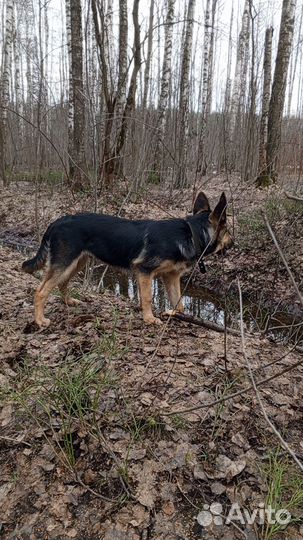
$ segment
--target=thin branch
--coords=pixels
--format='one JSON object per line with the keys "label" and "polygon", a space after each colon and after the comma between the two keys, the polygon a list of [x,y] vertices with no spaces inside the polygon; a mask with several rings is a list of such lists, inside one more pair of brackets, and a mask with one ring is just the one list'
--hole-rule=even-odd
{"label": "thin branch", "polygon": [[246,353],[245,345],[245,341],[243,317],[242,292],[240,282],[238,277],[238,286],[240,306],[240,324],[241,336],[242,350],[245,361],[249,374],[253,388],[261,410],[264,417],[267,423],[272,431],[276,436],[279,440],[282,446],[288,453],[303,472],[303,463],[298,459],[296,455],[283,438],[268,416],[262,401],[253,373],[251,366]]}
{"label": "thin branch", "polygon": [[[169,416],[185,414],[191,412],[209,407],[211,407],[224,402],[229,401],[241,395],[245,394],[253,388],[252,384],[240,390],[222,398],[191,407],[185,409],[169,411],[170,412],[161,411],[161,416]],[[288,372],[292,371],[297,367],[303,364],[303,356],[300,360],[289,366],[279,372],[264,379],[256,383],[258,388],[265,385],[266,383],[278,378]]]}
{"label": "thin branch", "polygon": [[289,199],[301,202],[303,202],[303,198],[301,198],[297,196],[290,194],[288,194],[288,193],[284,191],[285,196]]}
{"label": "thin branch", "polygon": [[298,287],[291,271],[283,253],[281,249],[273,232],[267,217],[266,213],[263,212],[263,216],[267,227],[271,237],[283,262],[286,269],[297,294],[303,308],[303,297]]}

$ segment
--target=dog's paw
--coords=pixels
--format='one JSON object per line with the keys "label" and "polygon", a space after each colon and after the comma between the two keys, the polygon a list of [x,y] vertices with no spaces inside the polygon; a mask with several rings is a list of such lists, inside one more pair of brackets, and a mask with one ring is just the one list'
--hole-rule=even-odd
{"label": "dog's paw", "polygon": [[44,328],[46,328],[50,325],[51,321],[50,319],[43,317],[39,319],[36,319],[36,321],[35,321],[40,328],[46,327]]}
{"label": "dog's paw", "polygon": [[157,318],[153,316],[149,316],[151,317],[145,317],[144,320],[145,324],[154,324],[159,325],[163,324],[161,320],[162,319]]}

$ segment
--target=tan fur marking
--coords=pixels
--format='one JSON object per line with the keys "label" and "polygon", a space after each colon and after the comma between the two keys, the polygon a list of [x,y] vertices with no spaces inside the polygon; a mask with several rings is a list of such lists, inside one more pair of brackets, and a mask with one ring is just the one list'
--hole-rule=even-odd
{"label": "tan fur marking", "polygon": [[41,327],[45,326],[49,326],[51,320],[44,318],[44,308],[48,298],[50,294],[55,287],[63,287],[63,292],[65,289],[67,295],[66,287],[71,277],[77,272],[79,262],[82,258],[82,254],[81,256],[74,260],[69,267],[64,270],[56,269],[51,269],[46,272],[42,282],[37,289],[35,296],[34,302],[35,312],[35,320],[37,324]]}
{"label": "tan fur marking", "polygon": [[162,276],[163,281],[172,307],[174,312],[183,312],[184,308],[181,297],[180,274],[176,272],[172,272]]}
{"label": "tan fur marking", "polygon": [[186,262],[179,262],[177,263],[171,260],[165,260],[161,262],[161,264],[154,270],[153,275],[153,277],[160,276],[164,276],[165,274],[174,273],[179,274],[180,276],[188,270],[188,266]]}
{"label": "tan fur marking", "polygon": [[64,301],[66,305],[71,306],[77,305],[83,303],[79,300],[75,299],[70,296],[68,289],[68,284],[71,279],[75,275],[84,268],[85,265],[87,260],[87,256],[83,255],[82,255],[76,260],[78,261],[76,266],[71,272],[68,276],[67,279],[59,284],[59,289],[62,295]]}
{"label": "tan fur marking", "polygon": [[143,313],[143,319],[145,323],[150,324],[161,324],[161,320],[155,317],[152,312],[152,305],[151,307],[152,299],[152,281],[153,277],[152,274],[144,274],[140,272],[137,272],[137,278],[139,287],[141,304],[142,309]]}
{"label": "tan fur marking", "polygon": [[231,235],[226,227],[222,228],[224,229],[219,230],[216,249],[215,248],[215,253],[216,253],[225,249],[227,249],[231,248],[234,242]]}

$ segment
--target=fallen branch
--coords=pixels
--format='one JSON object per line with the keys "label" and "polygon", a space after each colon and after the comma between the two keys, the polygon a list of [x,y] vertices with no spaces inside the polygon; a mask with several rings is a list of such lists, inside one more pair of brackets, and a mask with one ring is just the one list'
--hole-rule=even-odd
{"label": "fallen branch", "polygon": [[284,191],[285,196],[289,199],[301,202],[303,202],[303,198],[298,197],[294,195],[288,193]]}
{"label": "fallen branch", "polygon": [[204,320],[203,319],[194,317],[194,316],[182,313],[177,313],[173,315],[172,314],[172,318],[199,326],[205,327],[206,328],[220,333],[224,333],[226,329],[229,334],[237,336],[240,336],[240,332],[234,329],[227,327],[222,326],[212,322]]}

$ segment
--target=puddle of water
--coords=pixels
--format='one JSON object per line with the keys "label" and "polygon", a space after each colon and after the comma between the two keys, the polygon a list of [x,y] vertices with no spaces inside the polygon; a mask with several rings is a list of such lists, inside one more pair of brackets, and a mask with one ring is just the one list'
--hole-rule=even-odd
{"label": "puddle of water", "polygon": [[[183,301],[186,313],[199,318],[224,326],[225,316],[227,326],[232,328],[239,329],[239,310],[238,299],[233,297],[229,298],[225,307],[224,300],[207,289],[188,286],[186,293],[183,297]],[[273,317],[268,310],[261,309],[255,304],[246,302],[244,306],[243,318],[247,328],[250,331],[263,331],[266,325],[267,330],[266,333],[276,341],[286,343],[290,341],[295,342],[299,345],[303,344],[303,324],[296,318],[284,312],[276,312]],[[101,281],[101,286],[111,290],[117,295],[122,295],[128,297],[132,300],[137,301],[138,297],[138,291],[137,284],[131,275],[119,271],[115,269],[109,268]],[[162,281],[155,279],[153,285],[153,304],[158,311],[163,311],[171,307],[168,301]],[[99,267],[93,271],[93,278],[94,282],[99,283],[105,269]],[[279,327],[275,331],[274,327]]]}
{"label": "puddle of water", "polygon": [[[183,297],[183,301],[185,309],[185,313],[216,323],[220,325],[224,325],[224,311],[218,301],[206,290],[200,291],[192,287],[188,287],[186,293]],[[101,286],[111,290],[117,295],[122,295],[128,297],[132,300],[137,301],[138,297],[138,289],[137,284],[131,275],[109,268],[101,282]],[[161,280],[155,279],[153,283],[152,291],[153,297],[153,304],[158,311],[164,311],[171,307],[167,298],[163,284]],[[98,283],[104,271],[95,271],[94,275]]]}

